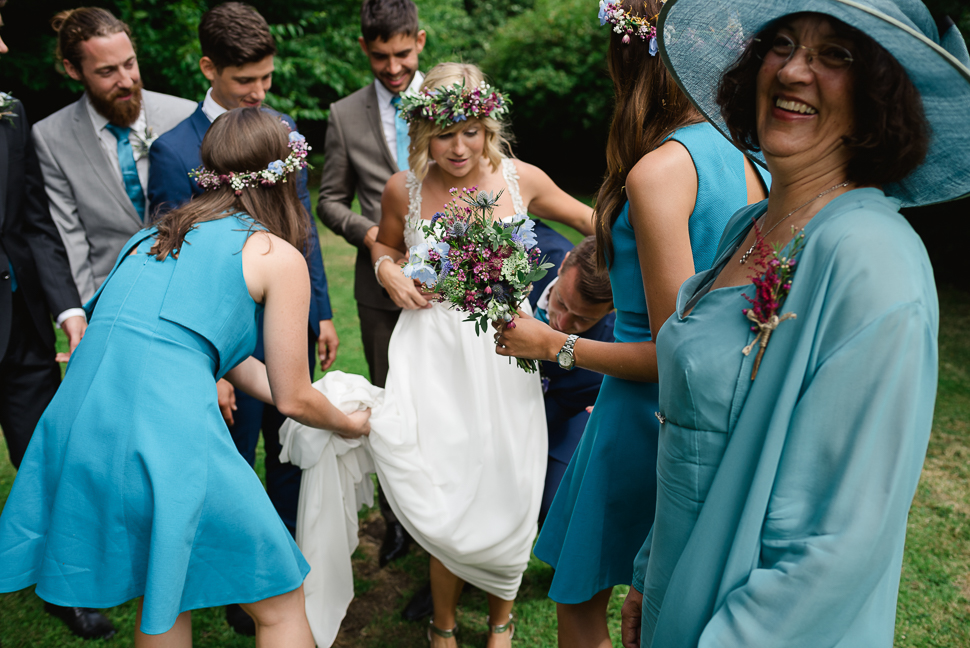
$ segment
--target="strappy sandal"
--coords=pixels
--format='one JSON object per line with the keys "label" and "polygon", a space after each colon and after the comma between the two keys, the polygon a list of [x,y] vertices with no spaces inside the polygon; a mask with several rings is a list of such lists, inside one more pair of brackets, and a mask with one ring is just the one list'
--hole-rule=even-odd
{"label": "strappy sandal", "polygon": [[513,621],[513,615],[510,613],[508,617],[508,621],[504,624],[498,625],[490,625],[490,618],[487,618],[485,622],[489,624],[489,630],[491,634],[500,634],[508,631],[510,633],[509,637],[510,641],[514,638],[515,630],[515,625]]}
{"label": "strappy sandal", "polygon": [[432,634],[442,638],[454,638],[458,631],[457,623],[454,628],[450,630],[445,630],[438,628],[434,623],[433,617],[429,622],[427,633],[427,637],[430,644],[432,641]]}

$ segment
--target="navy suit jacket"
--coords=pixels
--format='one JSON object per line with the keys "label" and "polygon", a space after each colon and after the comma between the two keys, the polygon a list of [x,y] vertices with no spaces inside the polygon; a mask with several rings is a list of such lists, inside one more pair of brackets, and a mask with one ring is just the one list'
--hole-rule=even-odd
{"label": "navy suit jacket", "polygon": [[534,230],[537,240],[537,246],[541,252],[540,260],[552,263],[554,267],[541,279],[535,282],[528,299],[534,313],[537,301],[548,284],[557,276],[558,270],[567,252],[571,250],[574,246],[569,240],[537,219]]}
{"label": "navy suit jacket", "polygon": [[[194,179],[187,174],[201,165],[200,150],[202,140],[210,125],[209,118],[203,113],[201,102],[193,114],[157,139],[152,145],[149,152],[150,166],[148,188],[149,212],[155,219],[203,192]],[[307,187],[307,172],[305,168],[298,176],[298,197],[305,207],[310,231],[308,246],[308,262],[311,284],[311,295],[309,323],[315,335],[319,336],[319,321],[332,319],[325,269],[322,260],[317,229],[311,215],[309,193]],[[280,116],[292,129],[296,130],[295,122],[287,115]]]}
{"label": "navy suit jacket", "polygon": [[12,290],[14,277],[19,292],[23,297],[37,333],[43,344],[53,352],[55,340],[51,318],[71,308],[79,308],[81,304],[71,273],[64,245],[50,213],[41,170],[22,104],[15,100],[10,117],[0,119],[0,362],[6,356],[12,325]]}
{"label": "navy suit jacket", "polygon": [[[568,371],[561,369],[556,362],[542,361],[542,372],[548,380],[548,386],[544,397],[549,439],[548,455],[564,463],[568,463],[581,439],[588,416],[585,408],[594,404],[598,396],[604,375],[581,367]],[[584,333],[580,334],[581,338],[607,342],[614,342],[615,313],[611,312]]]}
{"label": "navy suit jacket", "polygon": [[[542,365],[543,374],[548,380],[548,386],[544,397],[549,439],[549,455],[564,463],[568,463],[580,441],[588,416],[584,408],[594,405],[603,379],[603,374],[580,368],[569,371],[562,370],[557,363],[544,361]],[[538,246],[546,260],[555,265],[542,280],[535,283],[529,298],[534,312],[538,300],[547,285],[557,276],[559,268],[566,254],[574,247],[565,237],[541,222],[537,222],[535,229]],[[610,313],[579,337],[599,341],[614,342],[615,313]]]}

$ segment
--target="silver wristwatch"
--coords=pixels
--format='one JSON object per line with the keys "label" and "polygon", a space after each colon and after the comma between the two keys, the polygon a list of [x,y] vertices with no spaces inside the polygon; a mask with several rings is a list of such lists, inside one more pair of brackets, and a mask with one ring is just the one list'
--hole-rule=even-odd
{"label": "silver wristwatch", "polygon": [[575,334],[570,334],[566,341],[556,356],[557,362],[560,367],[567,371],[572,370],[575,366],[575,360],[573,352],[573,348],[579,336]]}

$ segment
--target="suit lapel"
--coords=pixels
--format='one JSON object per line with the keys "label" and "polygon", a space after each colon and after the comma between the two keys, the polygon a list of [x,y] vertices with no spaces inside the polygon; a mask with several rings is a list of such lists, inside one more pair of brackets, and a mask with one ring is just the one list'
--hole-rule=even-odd
{"label": "suit lapel", "polygon": [[114,175],[109,161],[104,152],[87,111],[86,101],[83,95],[76,103],[73,124],[74,135],[87,162],[104,187],[107,193],[113,197],[127,215],[141,228],[144,224],[135,210],[131,200],[125,192],[120,178]]}
{"label": "suit lapel", "polygon": [[202,109],[202,102],[190,117],[190,122],[198,138],[198,141],[200,145],[211,123],[205,114]]}
{"label": "suit lapel", "polygon": [[374,133],[378,141],[378,145],[384,156],[386,162],[393,173],[400,170],[396,161],[396,154],[392,155],[387,145],[386,138],[384,134],[376,90],[373,82],[368,87],[366,95],[365,109],[372,133]]}

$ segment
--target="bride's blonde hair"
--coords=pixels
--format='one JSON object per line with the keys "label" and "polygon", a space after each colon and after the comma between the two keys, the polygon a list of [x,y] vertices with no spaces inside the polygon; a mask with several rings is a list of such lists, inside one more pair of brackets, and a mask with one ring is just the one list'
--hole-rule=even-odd
{"label": "bride's blonde hair", "polygon": [[[442,128],[429,119],[415,119],[409,126],[410,141],[408,162],[411,169],[419,181],[423,180],[428,171],[430,141],[435,137],[465,129],[473,120],[458,122],[446,128]],[[464,81],[465,88],[476,88],[485,80],[485,76],[476,65],[453,62],[443,62],[433,67],[427,74],[421,87],[422,90],[430,90]],[[512,155],[504,122],[488,117],[476,119],[484,130],[485,136],[484,154],[494,171],[498,170],[501,160],[505,157]]]}

